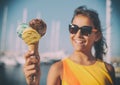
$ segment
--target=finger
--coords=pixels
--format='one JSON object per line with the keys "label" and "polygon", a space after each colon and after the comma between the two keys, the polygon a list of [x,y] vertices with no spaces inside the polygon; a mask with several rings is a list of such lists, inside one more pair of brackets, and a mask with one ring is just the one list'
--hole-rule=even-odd
{"label": "finger", "polygon": [[31,77],[33,75],[37,74],[37,72],[34,68],[34,70],[27,71],[25,74],[26,78]]}
{"label": "finger", "polygon": [[27,77],[31,76],[32,75],[36,75],[36,77],[39,73],[40,75],[40,69],[31,69],[33,70],[28,70],[24,71],[24,73],[26,76]]}
{"label": "finger", "polygon": [[40,65],[33,64],[31,65],[26,66],[28,65],[24,65],[23,71],[26,72],[30,70],[34,70],[35,69],[37,71],[41,70],[40,69]]}
{"label": "finger", "polygon": [[25,71],[34,70],[36,68],[35,64],[31,64],[33,65],[26,66],[24,67]]}
{"label": "finger", "polygon": [[38,59],[35,58],[35,56],[32,56],[25,61],[25,65],[38,64],[39,66],[39,62],[40,63]]}
{"label": "finger", "polygon": [[25,61],[25,65],[23,66],[27,66],[32,64],[32,60],[29,58]]}
{"label": "finger", "polygon": [[31,56],[30,58],[33,63],[38,63],[39,61],[39,59],[35,56]]}
{"label": "finger", "polygon": [[31,80],[35,79],[34,80],[38,78],[39,76],[40,78],[41,71],[40,73],[40,68],[38,66],[39,70],[35,69],[31,70],[29,70],[25,68],[24,69],[24,74],[26,78],[26,79],[30,80],[33,79]]}
{"label": "finger", "polygon": [[36,57],[40,62],[40,56],[38,55]]}
{"label": "finger", "polygon": [[27,60],[27,58],[28,58],[34,54],[34,52],[32,51],[27,51],[24,56],[25,60]]}

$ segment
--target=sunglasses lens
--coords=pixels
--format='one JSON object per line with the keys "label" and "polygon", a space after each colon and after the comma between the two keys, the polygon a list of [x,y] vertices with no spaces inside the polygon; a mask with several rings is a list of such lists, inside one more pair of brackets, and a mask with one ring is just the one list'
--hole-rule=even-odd
{"label": "sunglasses lens", "polygon": [[70,24],[69,27],[69,32],[73,34],[76,34],[79,29],[78,26]]}
{"label": "sunglasses lens", "polygon": [[69,27],[69,32],[72,34],[76,34],[79,29],[81,30],[81,35],[89,36],[87,35],[91,34],[92,28],[91,26],[84,26],[79,28],[77,25],[70,24]]}
{"label": "sunglasses lens", "polygon": [[87,36],[90,34],[91,34],[92,28],[91,26],[85,26],[81,27],[81,34]]}

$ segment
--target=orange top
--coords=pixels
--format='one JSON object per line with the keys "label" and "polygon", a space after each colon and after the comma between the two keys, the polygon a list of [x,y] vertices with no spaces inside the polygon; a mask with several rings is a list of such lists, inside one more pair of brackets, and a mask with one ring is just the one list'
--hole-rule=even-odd
{"label": "orange top", "polygon": [[63,63],[63,72],[62,85],[113,85],[112,79],[111,78],[105,66],[104,62],[103,62],[99,60],[96,61],[95,64],[87,66],[83,65],[78,65],[80,64],[75,63],[71,60],[68,58],[67,58],[62,61]]}

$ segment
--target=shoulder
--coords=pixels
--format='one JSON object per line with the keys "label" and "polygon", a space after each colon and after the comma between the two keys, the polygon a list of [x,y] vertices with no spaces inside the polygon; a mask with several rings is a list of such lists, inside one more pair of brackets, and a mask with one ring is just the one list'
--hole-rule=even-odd
{"label": "shoulder", "polygon": [[105,63],[106,68],[110,74],[113,73],[115,73],[114,68],[112,65],[106,62]]}
{"label": "shoulder", "polygon": [[65,58],[61,60],[56,62],[55,63],[51,65],[50,70],[54,70],[58,72],[62,72],[63,68],[63,66],[64,62],[69,58]]}
{"label": "shoulder", "polygon": [[97,60],[100,62],[104,64],[106,69],[107,69],[107,71],[111,73],[112,72],[114,72],[114,67],[110,64],[102,60]]}
{"label": "shoulder", "polygon": [[58,61],[60,62],[57,62],[51,65],[51,66],[48,73],[47,81],[47,85],[58,85],[60,83],[62,74],[62,61]]}
{"label": "shoulder", "polygon": [[115,72],[114,67],[110,64],[106,62],[105,61],[106,70],[107,68],[108,72],[110,75],[114,83],[115,83],[116,79],[115,81]]}
{"label": "shoulder", "polygon": [[105,61],[105,65],[108,71],[110,72],[114,72],[114,67],[110,64],[106,62]]}
{"label": "shoulder", "polygon": [[50,70],[53,70],[55,73],[55,71],[58,72],[62,71],[63,65],[62,61],[59,61],[51,65]]}

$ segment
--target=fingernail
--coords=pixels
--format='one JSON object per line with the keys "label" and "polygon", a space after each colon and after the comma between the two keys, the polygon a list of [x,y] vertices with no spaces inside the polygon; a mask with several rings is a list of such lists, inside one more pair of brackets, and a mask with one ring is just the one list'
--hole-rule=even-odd
{"label": "fingernail", "polygon": [[31,58],[34,58],[36,56],[31,56]]}
{"label": "fingernail", "polygon": [[33,52],[35,51],[31,51],[31,54],[35,53]]}

